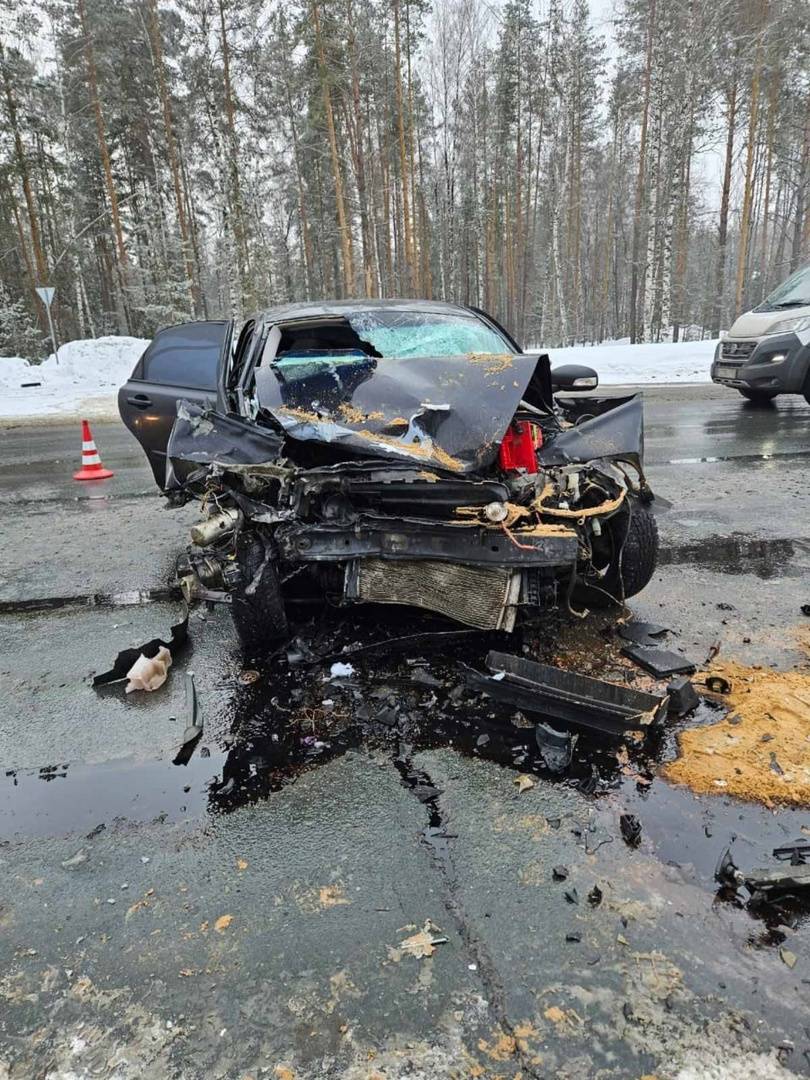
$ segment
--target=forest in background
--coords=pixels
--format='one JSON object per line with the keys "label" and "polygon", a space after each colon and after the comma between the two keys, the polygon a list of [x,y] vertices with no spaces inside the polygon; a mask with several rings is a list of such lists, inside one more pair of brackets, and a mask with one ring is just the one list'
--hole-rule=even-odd
{"label": "forest in background", "polygon": [[642,342],[712,336],[810,257],[810,3],[799,0],[616,0],[610,56],[585,0],[222,0],[16,0],[0,14],[0,355],[45,356],[47,320],[33,290],[38,283],[57,286],[54,314],[60,341],[106,334],[150,336],[158,327],[194,318],[240,317],[285,299],[409,295],[457,300],[493,312],[521,341],[549,346],[627,337]]}

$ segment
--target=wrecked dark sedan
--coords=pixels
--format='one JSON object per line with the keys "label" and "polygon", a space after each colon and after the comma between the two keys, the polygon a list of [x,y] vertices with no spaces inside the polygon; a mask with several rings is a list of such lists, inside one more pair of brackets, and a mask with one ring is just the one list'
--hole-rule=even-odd
{"label": "wrecked dark sedan", "polygon": [[584,367],[551,368],[547,354],[524,353],[508,332],[486,313],[460,305],[413,299],[285,304],[252,318],[235,334],[231,322],[193,323],[161,331],[150,345],[118,397],[122,417],[146,450],[159,486],[174,498],[199,497],[203,513],[178,572],[186,596],[230,601],[240,637],[250,650],[284,633],[295,603],[410,605],[436,612],[473,627],[511,631],[518,619],[562,606],[576,613],[622,601],[645,587],[655,568],[658,540],[643,468],[643,417],[640,397],[603,398],[556,394],[595,388],[596,374]]}

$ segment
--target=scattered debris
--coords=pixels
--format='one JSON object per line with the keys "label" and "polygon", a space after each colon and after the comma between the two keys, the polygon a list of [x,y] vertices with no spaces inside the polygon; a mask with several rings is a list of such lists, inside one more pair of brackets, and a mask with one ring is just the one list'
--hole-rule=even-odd
{"label": "scattered debris", "polygon": [[803,604],[800,609],[802,614],[806,616],[810,616],[810,603],[808,604]]}
{"label": "scattered debris", "polygon": [[486,664],[490,671],[503,674],[503,678],[497,681],[473,669],[464,669],[468,684],[474,689],[528,712],[541,713],[552,721],[581,726],[613,735],[622,734],[630,730],[646,729],[666,714],[667,698],[581,675],[512,655],[492,651],[487,655]]}
{"label": "scattered debris", "polygon": [[714,876],[717,883],[728,888],[737,889],[740,885],[744,884],[744,877],[738,870],[731,854],[730,849],[727,848],[722,854],[719,859],[716,866]]}
{"label": "scattered debris", "polygon": [[587,896],[588,903],[595,908],[601,904],[603,897],[603,893],[599,886],[595,884],[589,892]]}
{"label": "scattered debris", "polygon": [[679,675],[668,684],[667,691],[669,698],[669,713],[679,718],[685,717],[697,707],[700,700],[692,682],[686,675]]}
{"label": "scattered debris", "polygon": [[568,868],[559,864],[552,869],[552,878],[556,881],[563,881],[567,879],[569,874]]}
{"label": "scattered debris", "polygon": [[518,793],[521,794],[525,791],[529,790],[535,786],[535,781],[528,774],[521,774],[515,778],[514,782],[518,787]]}
{"label": "scattered debris", "polygon": [[353,665],[349,663],[336,662],[331,665],[330,674],[330,678],[347,678],[353,675],[355,671]]}
{"label": "scattered debris", "polygon": [[422,929],[406,938],[396,947],[389,947],[388,952],[391,960],[398,962],[402,959],[403,955],[412,956],[419,959],[431,956],[434,952],[437,945],[447,943],[447,937],[436,934],[431,920],[427,918]]}
{"label": "scattered debris", "polygon": [[252,669],[244,669],[239,676],[239,681],[244,685],[250,685],[258,681],[260,677],[259,671]]}
{"label": "scattered debris", "polygon": [[[706,678],[721,677],[731,687],[725,697],[729,712],[722,721],[682,731],[678,737],[679,757],[663,767],[662,773],[667,779],[687,786],[699,794],[721,794],[763,802],[767,807],[775,804],[810,805],[810,777],[807,734],[810,729],[810,672],[803,670],[781,672],[768,668],[748,667],[729,660]],[[780,772],[771,767],[773,760],[777,762]]]}
{"label": "scattered debris", "polygon": [[640,822],[636,816],[629,813],[622,813],[620,817],[620,829],[623,838],[628,845],[634,847],[639,845],[642,833],[642,827]]}
{"label": "scattered debris", "polygon": [[154,691],[165,683],[172,660],[171,654],[167,648],[161,646],[154,657],[147,657],[141,653],[127,673],[128,682],[124,691],[128,694],[137,690]]}
{"label": "scattered debris", "polygon": [[156,638],[151,640],[136,648],[125,649],[119,652],[111,669],[92,678],[92,686],[97,687],[129,678],[131,670],[140,657],[151,659],[157,657],[162,650],[166,650],[173,661],[188,639],[188,629],[189,613],[186,607],[183,619],[171,627],[171,635],[168,641]]}
{"label": "scattered debris", "polygon": [[186,672],[185,679],[185,704],[186,726],[183,733],[181,746],[172,762],[176,765],[187,765],[203,733],[203,723],[192,672]]}
{"label": "scattered debris", "polygon": [[690,674],[695,671],[696,665],[680,654],[660,648],[631,644],[621,648],[621,653],[636,663],[646,671],[657,678],[661,678],[674,674]]}
{"label": "scattered debris", "polygon": [[798,839],[791,844],[775,848],[772,853],[774,857],[781,861],[789,861],[792,866],[803,865],[810,854],[810,841],[802,839]]}
{"label": "scattered debris", "polygon": [[656,624],[638,621],[633,621],[619,625],[618,630],[619,637],[639,645],[655,647],[659,644],[657,639],[669,633],[669,629]]}
{"label": "scattered debris", "polygon": [[757,869],[745,872],[743,876],[747,887],[767,893],[777,891],[781,892],[793,889],[804,889],[810,887],[810,865],[801,864],[797,866],[786,866],[782,868],[766,869]]}
{"label": "scattered debris", "polygon": [[570,765],[578,736],[565,732],[561,732],[543,723],[538,723],[535,729],[535,736],[542,760],[548,769],[555,773],[564,772]]}
{"label": "scattered debris", "polygon": [[711,692],[725,695],[730,693],[732,689],[732,684],[726,679],[721,676],[715,675],[708,675],[705,680],[705,686]]}
{"label": "scattered debris", "polygon": [[582,934],[578,931],[570,931],[566,933],[565,938],[566,942],[573,943],[580,943],[582,939]]}
{"label": "scattered debris", "polygon": [[64,869],[73,870],[86,863],[89,859],[89,853],[85,848],[81,848],[71,856],[62,861],[61,865]]}
{"label": "scattered debris", "polygon": [[222,932],[230,926],[234,916],[231,914],[225,914],[217,918],[214,924],[214,929],[219,932]]}
{"label": "scattered debris", "polygon": [[726,849],[720,857],[715,870],[715,879],[719,884],[735,890],[744,885],[755,898],[769,900],[774,896],[797,889],[802,890],[810,887],[810,864],[802,863],[773,868],[758,868],[746,871],[740,870],[733,859],[730,849]]}
{"label": "scattered debris", "polygon": [[797,961],[797,957],[792,951],[785,947],[781,947],[779,950],[779,955],[784,964],[792,969],[795,965]]}

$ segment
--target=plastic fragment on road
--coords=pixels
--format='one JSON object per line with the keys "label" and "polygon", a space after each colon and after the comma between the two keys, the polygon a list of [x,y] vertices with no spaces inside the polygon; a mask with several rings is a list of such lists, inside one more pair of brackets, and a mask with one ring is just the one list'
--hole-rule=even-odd
{"label": "plastic fragment on road", "polygon": [[111,669],[95,676],[92,681],[92,686],[97,687],[124,680],[139,657],[154,658],[161,649],[167,649],[173,661],[188,640],[188,625],[189,615],[188,608],[184,606],[184,617],[171,627],[171,633],[168,640],[154,638],[138,647],[128,648],[119,652]]}
{"label": "plastic fragment on road", "polygon": [[125,690],[127,694],[140,690],[152,692],[157,689],[165,683],[172,663],[172,657],[168,648],[161,646],[155,656],[150,657],[140,654],[125,676],[128,680]]}
{"label": "plastic fragment on road", "polygon": [[336,662],[331,665],[330,672],[330,678],[347,678],[354,674],[355,670],[353,666],[349,663]]}
{"label": "plastic fragment on road", "polygon": [[173,761],[174,765],[187,765],[203,733],[203,723],[194,680],[194,674],[186,671],[185,678],[185,710],[186,726],[183,733],[181,745]]}
{"label": "plastic fragment on road", "polygon": [[700,699],[691,680],[685,675],[680,675],[671,681],[667,687],[667,692],[669,696],[669,713],[679,718],[685,717],[698,706]]}
{"label": "plastic fragment on road", "polygon": [[542,759],[547,768],[555,773],[560,773],[566,770],[571,762],[578,736],[567,732],[560,732],[544,723],[538,723],[535,729],[535,739]]}
{"label": "plastic fragment on road", "polygon": [[621,649],[621,654],[632,660],[650,674],[658,678],[662,678],[674,674],[690,674],[695,671],[696,665],[681,654],[660,648],[634,644],[629,644]]}
{"label": "plastic fragment on road", "polygon": [[735,889],[743,885],[753,894],[759,894],[766,899],[781,893],[810,888],[810,864],[790,864],[772,868],[757,868],[750,870],[742,870],[736,865],[730,850],[726,849],[719,858],[715,871],[715,879],[719,885]]}
{"label": "plastic fragment on road", "polygon": [[631,621],[618,626],[618,635],[623,639],[639,645],[655,647],[659,644],[657,639],[669,633],[669,629],[656,624],[639,621]]}
{"label": "plastic fragment on road", "polygon": [[620,830],[623,838],[628,845],[632,847],[638,846],[640,842],[642,833],[642,828],[641,824],[636,816],[629,813],[623,813],[620,817]]}

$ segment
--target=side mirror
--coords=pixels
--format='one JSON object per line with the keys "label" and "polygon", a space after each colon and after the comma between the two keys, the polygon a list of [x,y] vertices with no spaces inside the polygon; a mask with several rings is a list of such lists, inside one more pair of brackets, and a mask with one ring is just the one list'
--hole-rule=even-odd
{"label": "side mirror", "polygon": [[595,370],[587,366],[575,364],[569,364],[551,369],[552,392],[563,391],[592,390],[598,386],[598,376]]}

